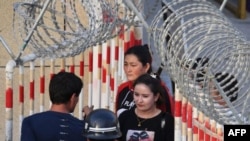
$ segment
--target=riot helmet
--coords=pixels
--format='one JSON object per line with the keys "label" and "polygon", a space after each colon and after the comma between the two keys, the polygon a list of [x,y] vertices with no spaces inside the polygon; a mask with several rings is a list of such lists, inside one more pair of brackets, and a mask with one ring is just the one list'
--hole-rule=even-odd
{"label": "riot helmet", "polygon": [[102,109],[97,109],[90,112],[89,115],[87,115],[85,122],[85,126],[83,134],[86,138],[96,140],[109,140],[116,139],[120,137],[121,137],[121,133],[119,123],[117,117],[113,111],[107,109],[101,108]]}

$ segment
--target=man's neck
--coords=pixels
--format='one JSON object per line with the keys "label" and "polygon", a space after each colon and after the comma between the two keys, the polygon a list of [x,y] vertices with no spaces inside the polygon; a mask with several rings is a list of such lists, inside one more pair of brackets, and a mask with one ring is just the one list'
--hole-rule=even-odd
{"label": "man's neck", "polygon": [[70,113],[66,105],[62,104],[52,104],[51,108],[49,109],[52,111],[63,113]]}

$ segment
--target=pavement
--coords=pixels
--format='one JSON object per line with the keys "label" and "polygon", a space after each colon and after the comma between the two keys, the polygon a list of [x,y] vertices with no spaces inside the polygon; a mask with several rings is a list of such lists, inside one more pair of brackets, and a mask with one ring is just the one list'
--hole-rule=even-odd
{"label": "pavement", "polygon": [[[227,8],[224,8],[222,11],[222,12],[232,23],[238,30],[244,34],[248,42],[249,40],[250,42],[250,12],[250,8],[249,11],[245,11],[247,12],[247,15],[245,19],[241,19],[237,17],[234,13],[230,12]],[[229,2],[234,3],[238,0],[229,0]],[[218,2],[213,2],[215,5],[220,6]],[[215,0],[211,0],[213,1]]]}

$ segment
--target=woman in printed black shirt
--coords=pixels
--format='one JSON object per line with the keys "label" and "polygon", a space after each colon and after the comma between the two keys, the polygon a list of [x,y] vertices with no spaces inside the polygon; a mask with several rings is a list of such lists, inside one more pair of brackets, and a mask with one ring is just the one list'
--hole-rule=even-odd
{"label": "woman in printed black shirt", "polygon": [[160,80],[155,77],[148,74],[144,74],[139,76],[134,83],[133,97],[136,107],[132,110],[127,110],[121,113],[118,118],[120,125],[120,129],[122,133],[122,137],[118,141],[137,141],[141,140],[148,141],[174,141],[174,117],[169,112],[165,112],[158,108],[158,105],[161,105],[164,101],[164,93],[161,84]]}

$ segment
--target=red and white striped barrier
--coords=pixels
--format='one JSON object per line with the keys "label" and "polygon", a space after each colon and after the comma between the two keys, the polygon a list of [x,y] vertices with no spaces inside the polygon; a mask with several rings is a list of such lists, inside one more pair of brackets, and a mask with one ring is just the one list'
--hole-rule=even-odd
{"label": "red and white striped barrier", "polygon": [[[94,105],[95,109],[100,107],[107,108],[114,110],[115,97],[118,85],[126,79],[122,77],[123,70],[121,66],[123,66],[123,55],[125,50],[131,46],[135,45],[142,44],[142,26],[136,26],[131,28],[128,31],[101,44],[87,49],[79,55],[74,57],[58,59],[53,59],[47,60],[41,59],[40,63],[36,63],[36,57],[31,55],[24,58],[25,62],[30,62],[29,70],[21,64],[19,66],[19,79],[14,77],[13,73],[14,73],[16,65],[14,61],[9,62],[6,67],[6,130],[5,134],[6,140],[13,140],[13,137],[19,137],[21,124],[23,118],[28,115],[47,110],[50,105],[48,107],[48,93],[47,89],[49,80],[53,75],[59,71],[67,71],[78,74],[84,82],[84,87],[80,97],[78,111],[78,117],[82,119],[82,112],[81,110],[84,105]],[[223,126],[210,119],[194,107],[187,98],[183,97],[178,88],[176,88],[175,101],[175,141],[223,141]],[[14,110],[13,106],[15,97],[15,93],[19,93],[19,101],[17,106],[19,111],[19,116],[14,116]],[[17,125],[13,121],[15,117],[19,117],[18,123],[18,127],[19,132],[13,132],[13,127]],[[18,92],[14,87],[13,82],[18,82]],[[25,91],[29,91],[29,96],[25,95]],[[40,104],[37,109],[36,103]],[[29,114],[25,112],[28,108]],[[28,100],[29,105],[25,106]],[[87,57],[88,62],[84,61]],[[39,89],[35,87],[39,85]],[[75,114],[77,117],[77,110]],[[24,77],[28,75],[30,77]],[[30,85],[25,85],[27,83]]]}
{"label": "red and white striped barrier", "polygon": [[200,111],[198,111],[196,107],[193,107],[191,103],[184,97],[182,95],[178,87],[176,87],[175,92],[175,141],[222,141],[223,139],[223,126],[217,123],[213,120],[206,116]]}

